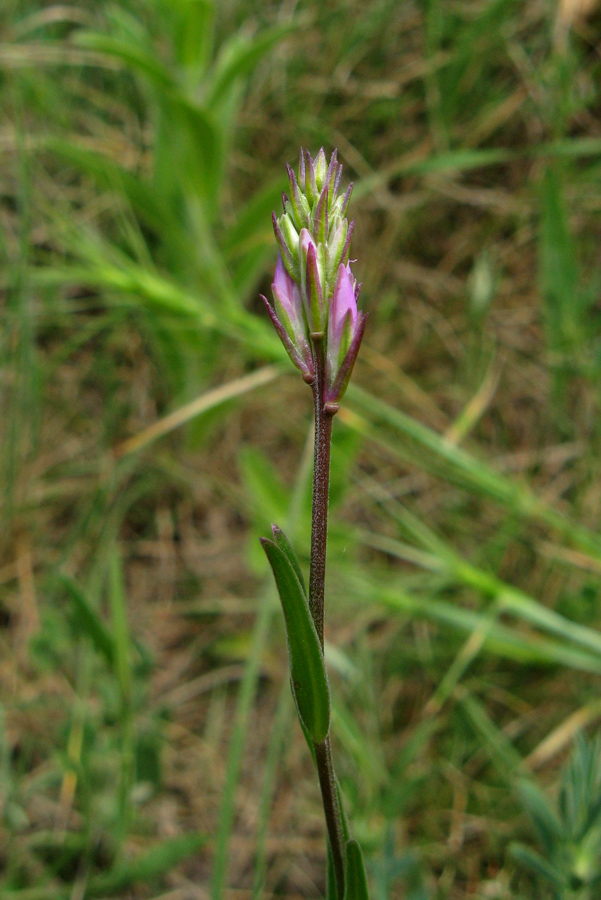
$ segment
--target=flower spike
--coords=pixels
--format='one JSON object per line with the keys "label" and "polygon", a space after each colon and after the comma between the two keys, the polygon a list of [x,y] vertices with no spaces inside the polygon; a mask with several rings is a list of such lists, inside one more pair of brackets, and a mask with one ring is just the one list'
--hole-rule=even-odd
{"label": "flower spike", "polygon": [[345,391],[361,344],[366,317],[357,307],[359,289],[349,263],[350,245],[355,223],[349,224],[346,213],[352,189],[351,183],[344,194],[339,194],[342,167],[334,150],[328,162],[323,147],[313,158],[308,150],[300,149],[298,176],[287,164],[289,191],[283,194],[283,215],[272,217],[274,232],[280,250],[272,287],[273,305],[263,298],[275,328],[288,354],[307,382],[313,384],[327,414],[334,414]]}

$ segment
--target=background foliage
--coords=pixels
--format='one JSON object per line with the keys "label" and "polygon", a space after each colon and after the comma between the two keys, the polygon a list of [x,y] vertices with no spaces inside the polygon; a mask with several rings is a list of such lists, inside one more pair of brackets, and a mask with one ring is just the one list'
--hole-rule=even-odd
{"label": "background foliage", "polygon": [[335,424],[328,620],[337,761],[353,827],[366,852],[373,898],[594,898],[599,872],[599,744],[582,742],[559,775],[579,730],[596,731],[601,709],[599,412],[601,180],[599,13],[594,4],[504,0],[285,2],[134,0],[95,4],[5,0],[0,17],[1,452],[0,619],[0,893],[9,900],[98,897],[203,898],[317,895],[323,888],[323,830],[317,785],[291,709],[282,623],[257,539],[275,519],[308,551],[311,401],[256,301],[268,289],[275,256],[270,217],[299,146],[337,148],[353,190],[356,266],[370,320],[354,381]]}

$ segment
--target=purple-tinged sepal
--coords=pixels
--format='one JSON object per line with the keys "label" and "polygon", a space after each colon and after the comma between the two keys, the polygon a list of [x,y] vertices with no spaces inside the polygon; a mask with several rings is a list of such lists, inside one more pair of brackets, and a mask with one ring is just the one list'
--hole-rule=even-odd
{"label": "purple-tinged sepal", "polygon": [[305,152],[301,146],[299,156],[299,183],[301,191],[305,194],[306,192],[306,177],[305,156]]}
{"label": "purple-tinged sepal", "polygon": [[324,394],[324,406],[331,415],[337,411],[340,401],[345,393],[359,352],[368,315],[360,311],[350,346],[332,384],[326,383]]}
{"label": "purple-tinged sepal", "polygon": [[[334,168],[333,179],[334,177],[330,199],[330,211],[332,211],[334,205],[336,200],[339,185],[343,168],[342,164],[335,164]],[[337,156],[337,152],[335,149],[333,156]]]}
{"label": "purple-tinged sepal", "polygon": [[349,265],[340,264],[328,316],[328,336],[326,360],[326,381],[324,393],[324,401],[330,412],[335,412],[338,404],[345,392],[358,354],[364,331],[366,315],[358,310],[357,303],[360,287],[356,283]]}
{"label": "purple-tinged sepal", "polygon": [[328,237],[328,185],[326,184],[323,188],[318,201],[313,212],[312,219],[312,233],[319,243],[325,243]]}
{"label": "purple-tinged sepal", "polygon": [[315,182],[318,194],[321,192],[326,182],[327,170],[327,166],[325,152],[323,147],[321,147],[313,161],[313,165],[315,176]]}
{"label": "purple-tinged sepal", "polygon": [[272,291],[274,302],[273,308],[262,294],[261,296],[265,303],[275,328],[292,361],[302,373],[304,380],[311,384],[314,379],[314,365],[308,336],[300,290],[298,286],[287,271],[280,255],[277,261]]}
{"label": "purple-tinged sepal", "polygon": [[292,279],[298,281],[300,273],[298,254],[298,234],[295,242],[289,238],[293,237],[289,225],[293,228],[286,213],[278,219],[274,211],[272,214],[272,221],[274,232],[282,260],[285,267]]}
{"label": "purple-tinged sepal", "polygon": [[354,222],[348,223],[347,219],[339,216],[332,222],[331,229],[331,233],[327,243],[327,275],[328,283],[333,282],[340,264],[347,264],[351,240],[354,227]]}
{"label": "purple-tinged sepal", "polygon": [[328,190],[328,212],[331,210],[332,204],[336,189],[335,182],[337,176],[342,167],[337,165],[337,150],[335,149],[332,154],[326,173],[324,185]]}
{"label": "purple-tinged sepal", "polygon": [[332,211],[332,215],[338,215],[344,217],[346,213],[354,184],[351,181],[344,195],[337,197],[333,205]]}
{"label": "purple-tinged sepal", "polygon": [[320,192],[317,186],[315,168],[315,162],[307,149],[305,152],[305,183],[304,188],[305,194],[309,203],[312,207],[318,198]]}

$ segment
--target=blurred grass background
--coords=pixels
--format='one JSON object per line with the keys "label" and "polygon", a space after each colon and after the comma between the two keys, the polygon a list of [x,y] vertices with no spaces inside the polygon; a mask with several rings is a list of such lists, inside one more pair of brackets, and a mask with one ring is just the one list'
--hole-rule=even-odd
{"label": "blurred grass background", "polygon": [[335,423],[327,617],[337,765],[355,833],[365,847],[373,899],[545,898],[557,896],[510,851],[514,842],[537,846],[524,806],[524,785],[553,798],[562,764],[579,730],[596,731],[601,713],[600,577],[601,165],[601,21],[598,4],[547,0],[357,0],[250,3],[246,0],[125,0],[98,4],[4,0],[0,14],[0,233],[2,316],[0,364],[0,896],[9,900],[109,897],[175,900],[318,896],[324,881],[324,831],[317,784],[291,707],[282,621],[256,539],[274,519],[289,531],[308,560],[312,397],[287,360],[257,298],[268,291],[276,255],[270,218],[299,147],[337,149],[353,189],[356,269],[370,319],[353,386]]}

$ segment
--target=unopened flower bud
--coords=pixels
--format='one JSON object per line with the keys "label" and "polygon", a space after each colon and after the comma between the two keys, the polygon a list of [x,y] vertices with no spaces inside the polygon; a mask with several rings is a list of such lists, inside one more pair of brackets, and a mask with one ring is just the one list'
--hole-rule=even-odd
{"label": "unopened flower bud", "polygon": [[324,394],[324,402],[333,406],[339,403],[347,387],[359,349],[363,334],[366,316],[357,309],[357,300],[359,291],[349,265],[340,264],[329,311],[328,326],[328,337],[326,361],[326,382]]}
{"label": "unopened flower bud", "polygon": [[353,187],[353,183],[350,183],[345,194],[339,197],[337,197],[333,205],[332,214],[333,215],[345,216]]}
{"label": "unopened flower bud", "polygon": [[279,247],[283,262],[288,272],[293,279],[298,282],[300,276],[298,247],[299,245],[299,236],[289,215],[285,213],[278,219],[273,212],[272,219],[274,231]]}
{"label": "unopened flower bud", "polygon": [[326,183],[322,190],[312,216],[312,233],[318,242],[325,244],[328,234],[328,186]]}
{"label": "unopened flower bud", "polygon": [[325,153],[323,147],[321,147],[313,163],[316,187],[318,192],[321,192],[326,181],[327,166]]}
{"label": "unopened flower bud", "polygon": [[300,291],[298,286],[285,268],[280,254],[277,261],[272,291],[275,309],[271,306],[265,297],[261,295],[278,334],[293,363],[301,372],[305,381],[311,383],[314,377],[314,367]]}
{"label": "unopened flower bud", "polygon": [[308,202],[297,182],[295,174],[291,167],[287,164],[288,177],[289,177],[291,197],[289,201],[294,219],[294,224],[299,232],[304,227],[308,227],[310,218],[310,207]]}
{"label": "unopened flower bud", "polygon": [[281,223],[284,216],[282,216],[278,219],[275,213],[271,213],[271,221],[273,225],[273,233],[280,249],[280,254],[288,272],[291,277],[297,280],[300,273],[298,262],[298,254],[293,247],[289,247],[281,227]]}
{"label": "unopened flower bud", "polygon": [[349,224],[347,219],[337,216],[331,228],[331,232],[327,244],[328,253],[327,272],[327,277],[329,282],[333,280],[341,263],[345,265],[348,260],[348,256],[354,223]]}
{"label": "unopened flower bud", "polygon": [[308,201],[312,208],[319,195],[319,191],[316,182],[314,161],[309,152],[310,151],[305,151],[305,193]]}

